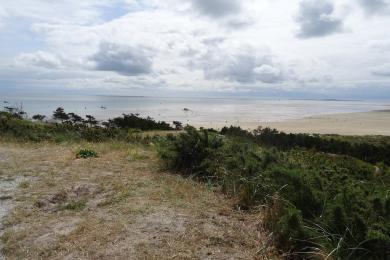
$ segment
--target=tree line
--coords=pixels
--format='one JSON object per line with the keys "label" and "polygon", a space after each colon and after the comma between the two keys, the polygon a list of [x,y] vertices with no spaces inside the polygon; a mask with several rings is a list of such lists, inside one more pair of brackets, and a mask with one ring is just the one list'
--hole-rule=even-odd
{"label": "tree line", "polygon": [[[143,130],[172,130],[177,129],[181,127],[181,123],[174,121],[175,128],[171,127],[171,125],[163,121],[155,121],[152,117],[143,118],[138,115],[140,114],[124,114],[120,117],[116,117],[107,121],[99,122],[95,117],[91,115],[87,115],[83,118],[75,113],[66,113],[63,107],[58,107],[54,112],[53,110],[52,119],[55,121],[76,126],[100,127],[111,128],[115,128],[124,129],[133,128]],[[42,121],[46,118],[44,115],[37,114],[31,118],[35,120]]]}

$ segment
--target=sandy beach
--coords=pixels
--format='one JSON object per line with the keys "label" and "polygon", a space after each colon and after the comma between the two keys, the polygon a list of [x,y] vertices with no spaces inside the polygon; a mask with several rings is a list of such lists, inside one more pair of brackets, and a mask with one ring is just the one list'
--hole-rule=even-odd
{"label": "sandy beach", "polygon": [[[312,116],[299,119],[293,119],[280,122],[240,122],[238,125],[245,129],[256,129],[258,126],[275,128],[281,131],[292,133],[308,133],[329,134],[352,135],[390,135],[390,110],[379,110],[377,111],[355,113],[346,113]],[[224,126],[218,125],[214,123],[212,125],[208,124],[202,126],[209,127],[220,128]],[[233,123],[232,125],[237,125],[237,123]],[[228,121],[227,125],[231,125]]]}
{"label": "sandy beach", "polygon": [[297,133],[310,133],[329,134],[352,135],[390,135],[390,110],[385,110],[381,111],[374,111],[359,113],[353,113],[337,114],[317,116],[308,117],[296,120],[290,120],[282,122],[264,123],[263,125],[279,129],[286,132]]}

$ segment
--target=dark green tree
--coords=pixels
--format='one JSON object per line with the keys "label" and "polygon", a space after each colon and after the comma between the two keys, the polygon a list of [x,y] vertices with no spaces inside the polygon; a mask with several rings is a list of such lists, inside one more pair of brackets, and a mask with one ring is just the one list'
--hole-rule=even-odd
{"label": "dark green tree", "polygon": [[37,114],[33,116],[32,115],[32,119],[40,121],[42,121],[47,117],[45,115]]}
{"label": "dark green tree", "polygon": [[98,122],[92,115],[86,115],[87,120],[83,121],[86,123],[90,125],[91,126],[96,126]]}
{"label": "dark green tree", "polygon": [[183,130],[183,127],[181,122],[177,121],[173,121],[173,125],[175,126],[175,130]]}
{"label": "dark green tree", "polygon": [[74,113],[68,113],[69,118],[73,124],[79,124],[83,122],[83,118],[80,116]]}
{"label": "dark green tree", "polygon": [[59,121],[63,122],[67,120],[69,120],[69,115],[65,113],[64,108],[60,107],[58,107],[53,113],[53,119],[57,120],[61,120]]}

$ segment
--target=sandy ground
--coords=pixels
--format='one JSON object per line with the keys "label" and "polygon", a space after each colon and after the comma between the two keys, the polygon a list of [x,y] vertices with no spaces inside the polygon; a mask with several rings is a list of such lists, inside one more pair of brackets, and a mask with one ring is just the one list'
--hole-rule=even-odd
{"label": "sandy ground", "polygon": [[289,120],[281,122],[246,122],[217,124],[215,123],[212,124],[208,123],[197,125],[198,126],[220,128],[226,125],[238,125],[245,129],[256,129],[258,126],[275,128],[282,131],[290,133],[308,133],[329,134],[352,135],[390,135],[390,110],[386,110],[382,111],[376,111],[357,113],[333,114],[327,115],[313,116],[300,119]]}
{"label": "sandy ground", "polygon": [[[273,249],[269,237],[262,227],[262,214],[258,212],[241,212],[234,209],[235,201],[224,196],[205,185],[159,170],[154,152],[149,148],[120,144],[107,143],[103,144],[22,144],[0,143],[0,161],[1,191],[7,190],[7,206],[2,205],[2,230],[1,245],[3,249],[1,255],[7,259],[267,259]],[[75,152],[82,147],[88,147],[98,152],[100,158],[90,159],[75,159]]]}

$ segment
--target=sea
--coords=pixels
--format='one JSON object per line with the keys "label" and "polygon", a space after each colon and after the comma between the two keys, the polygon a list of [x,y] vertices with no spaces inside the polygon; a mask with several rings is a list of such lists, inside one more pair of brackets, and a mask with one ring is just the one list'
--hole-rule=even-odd
{"label": "sea", "polygon": [[72,112],[81,116],[90,115],[101,121],[125,114],[133,113],[145,117],[149,116],[156,120],[169,122],[176,121],[197,126],[229,125],[238,125],[243,122],[277,122],[311,116],[341,113],[362,112],[376,110],[390,110],[390,101],[366,100],[307,99],[251,98],[218,98],[184,97],[154,97],[132,96],[74,95],[31,97],[19,96],[6,96],[0,97],[0,107],[20,106],[30,117],[36,114],[42,114],[50,118],[54,110],[59,107],[63,107],[67,113]]}

